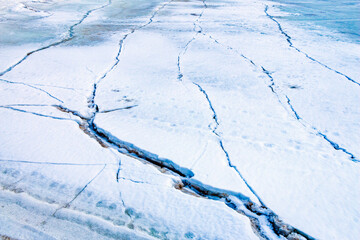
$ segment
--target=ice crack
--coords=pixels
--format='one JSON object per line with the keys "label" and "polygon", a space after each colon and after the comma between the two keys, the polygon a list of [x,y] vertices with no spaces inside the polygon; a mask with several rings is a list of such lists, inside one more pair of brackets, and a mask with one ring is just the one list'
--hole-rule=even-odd
{"label": "ice crack", "polygon": [[283,222],[275,213],[265,206],[259,206],[253,202],[246,196],[240,193],[221,189],[206,185],[197,180],[184,178],[175,184],[175,188],[187,194],[201,196],[211,200],[220,201],[224,203],[229,207],[237,212],[249,218],[254,232],[262,239],[271,239],[275,237],[283,237],[286,239],[301,239],[314,240],[314,238],[298,229],[295,228],[288,224]]}
{"label": "ice crack", "polygon": [[104,164],[104,166],[90,181],[75,195],[72,200],[71,200],[63,206],[55,210],[55,212],[51,215],[54,216],[55,216],[58,211],[64,208],[68,208],[72,202],[76,200],[76,199],[88,186],[89,185],[104,171],[107,165],[108,164]]}
{"label": "ice crack", "polygon": [[54,47],[69,41],[73,39],[74,37],[74,28],[82,23],[91,13],[95,11],[106,7],[110,5],[113,2],[110,0],[105,4],[99,7],[91,9],[92,10],[87,11],[79,21],[72,25],[70,27],[68,31],[68,36],[59,41],[50,44],[29,52],[19,61],[6,69],[2,72],[0,72],[0,76],[2,76],[11,71],[16,67],[26,60],[28,57],[35,53],[45,50],[49,48]]}
{"label": "ice crack", "polygon": [[[273,212],[263,204],[260,206],[253,202],[246,196],[242,194],[212,187],[204,184],[191,178],[195,175],[191,171],[176,164],[169,159],[159,158],[157,155],[141,149],[130,143],[120,140],[106,131],[98,128],[90,118],[87,125],[87,131],[90,132],[107,144],[115,149],[119,152],[149,163],[154,166],[167,169],[169,172],[179,176],[181,180],[174,187],[188,194],[193,195],[195,194],[209,199],[223,202],[229,207],[239,213],[248,217],[256,234],[263,239],[270,239],[269,234],[273,234],[284,237],[288,239],[304,239],[313,240],[314,238],[291,226],[285,223]],[[69,206],[86,188],[105,168],[106,164],[103,169],[95,176],[76,194],[74,198],[65,205],[54,212],[53,216],[61,209]],[[119,161],[118,171],[116,177],[118,182],[119,179],[125,180],[119,173],[121,164]],[[144,182],[133,180],[129,180],[135,183],[142,183]],[[228,155],[224,148],[224,153]],[[68,110],[70,113],[75,111]],[[222,140],[220,143],[223,148]],[[83,117],[81,119],[87,119]]]}
{"label": "ice crack", "polygon": [[276,18],[268,13],[268,9],[269,9],[268,5],[265,5],[265,11],[264,11],[267,17],[277,24],[278,28],[282,35],[286,36],[286,40],[291,48],[295,49],[297,52],[301,53],[307,58],[314,62],[315,62],[329,70],[330,70],[344,77],[348,80],[360,86],[360,83],[356,82],[356,81],[345,74],[337,70],[332,68],[321,62],[312,57],[308,54],[295,46],[293,44],[291,40],[292,39],[283,29],[280,23],[276,19]]}
{"label": "ice crack", "polygon": [[215,110],[207,92],[198,84],[194,82],[192,84],[196,85],[205,97],[211,110],[213,114],[212,118],[215,124],[216,125],[212,128],[209,126],[212,131],[217,137],[221,148],[224,153],[228,163],[229,167],[233,168],[237,173],[249,189],[256,197],[262,205],[262,206],[266,206],[261,199],[254,190],[248,183],[242,175],[238,168],[234,165],[233,165],[229,155],[227,151],[224,146],[223,141],[220,134],[217,131],[219,124],[218,118]]}
{"label": "ice crack", "polygon": [[34,115],[41,117],[51,118],[57,120],[65,120],[78,122],[76,120],[68,118],[57,117],[49,115],[38,113],[17,108],[10,106],[0,106],[0,108],[8,109],[11,110]]}
{"label": "ice crack", "polygon": [[254,61],[247,57],[230,46],[226,46],[221,43],[210,35],[203,33],[204,36],[207,36],[215,42],[215,43],[227,48],[228,49],[235,52],[237,54],[254,66],[261,69],[264,74],[269,78],[270,82],[268,86],[275,95],[277,98],[279,103],[283,106],[286,111],[287,109],[286,105],[288,106],[296,119],[300,122],[300,124],[306,128],[309,128],[315,131],[316,135],[320,136],[326,141],[331,144],[331,145],[335,150],[339,150],[343,152],[348,155],[350,160],[354,162],[360,162],[360,160],[353,154],[344,148],[339,146],[339,144],[329,139],[326,135],[319,131],[316,127],[312,126],[308,123],[300,116],[291,103],[290,98],[286,95],[284,93],[284,96],[287,100],[285,105],[281,99],[280,95],[276,89],[276,85],[275,84],[274,79],[269,71],[262,66],[260,65],[255,64]]}
{"label": "ice crack", "polygon": [[[98,84],[118,65],[124,42],[129,35],[153,22],[153,19],[159,11],[165,7],[170,1],[159,7],[151,16],[148,22],[141,26],[133,29],[119,41],[119,50],[114,63],[93,85],[93,93],[89,100],[89,107],[95,110],[93,114],[89,117],[83,116],[78,112],[59,105],[52,105],[60,111],[66,112],[82,119],[76,122],[85,133],[94,138],[104,147],[111,147],[121,153],[149,163],[153,166],[165,169],[181,180],[174,186],[185,193],[205,197],[205,198],[222,202],[235,211],[248,217],[252,224],[254,230],[260,238],[269,239],[271,234],[289,239],[313,239],[312,237],[289,225],[281,221],[277,215],[264,205],[258,197],[261,207],[250,200],[250,198],[242,194],[221,189],[206,185],[193,179],[194,174],[191,170],[178,165],[169,159],[162,158],[155,154],[140,148],[131,143],[119,139],[107,131],[97,126],[94,122],[95,117],[99,110],[95,102],[95,98]],[[231,162],[228,152],[224,147],[223,141],[217,130],[219,123],[217,115],[210,98],[206,91],[198,84],[194,83],[205,97],[213,114],[213,122],[216,124],[211,129],[218,138],[219,144],[227,159],[229,166],[233,168],[240,176],[257,198],[258,196],[246,182],[236,167]],[[57,209],[53,214],[54,217],[58,217],[57,211],[70,206],[78,197],[105,169],[108,164],[104,164],[104,166],[83,188],[79,190],[71,200],[63,206]],[[194,23],[195,36],[186,44],[182,56],[198,34],[202,32],[202,28],[198,24],[199,20],[203,14],[207,6],[204,0],[203,1],[204,8],[198,19]],[[79,23],[69,30],[69,35],[73,34],[73,29],[84,21],[84,19],[92,12],[89,12]],[[182,75],[180,66],[181,56],[178,59],[179,75],[181,81]],[[122,179],[119,175],[121,163],[119,160],[118,172],[116,176],[117,180]],[[15,67],[22,62],[20,62],[12,67]]]}
{"label": "ice crack", "polygon": [[[162,158],[155,154],[140,148],[131,143],[121,140],[114,136],[109,132],[96,126],[94,122],[94,115],[90,118],[86,117],[82,115],[78,112],[64,107],[55,105],[58,110],[64,112],[69,113],[81,119],[78,123],[81,130],[89,136],[97,141],[101,146],[106,148],[111,146],[115,149],[122,154],[128,155],[152,164],[153,165],[161,168],[166,169],[180,176],[190,178],[194,176],[194,173],[190,170],[186,168],[181,167],[172,161],[168,159]],[[117,176],[117,181],[118,179],[121,165],[121,161],[119,159],[119,164]]]}
{"label": "ice crack", "polygon": [[[243,194],[212,187],[193,179],[194,174],[191,170],[182,167],[176,164],[172,161],[168,159],[160,158],[155,154],[149,152],[138,147],[133,144],[120,140],[108,132],[99,128],[94,124],[92,119],[87,120],[83,117],[80,118],[87,122],[86,127],[88,132],[94,135],[104,143],[116,149],[119,153],[124,154],[149,163],[155,167],[159,167],[168,170],[168,172],[180,176],[180,182],[177,182],[174,187],[187,194],[201,196],[209,199],[223,202],[229,207],[239,213],[244,215],[249,218],[255,233],[262,239],[270,239],[269,235],[274,234],[280,237],[284,237],[287,239],[304,239],[313,240],[314,238],[293,227],[279,219],[277,215],[264,205],[259,206]],[[55,216],[58,211],[63,208],[68,207],[105,168],[106,164],[103,169],[80,190],[70,202],[55,211],[53,215]],[[121,163],[119,161],[118,171],[116,177],[117,181],[124,178],[119,175]],[[221,139],[220,144],[228,158],[228,154],[224,148]],[[135,183],[142,183],[144,182],[133,180],[129,180]],[[76,111],[68,110],[69,114]]]}
{"label": "ice crack", "polygon": [[97,90],[98,85],[100,84],[102,80],[106,78],[109,73],[119,64],[120,60],[120,56],[122,52],[124,43],[127,38],[136,31],[141,29],[147,26],[153,22],[153,20],[158,13],[160,11],[164,8],[169,4],[175,0],[171,0],[163,4],[155,10],[146,23],[132,29],[122,37],[119,42],[119,49],[115,58],[115,60],[113,64],[105,72],[101,77],[97,79],[93,85],[93,89],[92,94],[88,99],[88,107],[95,110],[94,114],[96,114],[99,110],[99,109],[95,102],[95,98]]}
{"label": "ice crack", "polygon": [[32,88],[36,90],[40,91],[46,94],[50,97],[62,103],[64,103],[63,101],[58,98],[54,96],[48,92],[40,88],[36,87],[32,85],[21,82],[16,82],[3,79],[0,79],[0,81],[11,84],[15,84],[27,86],[27,87]]}
{"label": "ice crack", "polygon": [[[290,109],[294,116],[305,128],[309,128],[315,131],[318,136],[320,136],[332,146],[335,150],[339,150],[343,152],[348,155],[350,160],[354,162],[360,162],[360,160],[355,157],[352,153],[348,151],[344,148],[339,146],[340,145],[336,143],[331,140],[324,134],[315,127],[308,123],[300,116],[291,103],[290,98],[286,95],[284,93],[284,97],[287,99],[286,103]],[[261,67],[263,71],[269,78],[271,82],[269,86],[274,94],[276,95],[279,102],[283,105],[283,103],[278,93],[275,89],[275,85],[274,80],[272,76],[269,71],[268,71],[263,67],[261,65]]]}
{"label": "ice crack", "polygon": [[205,0],[202,0],[203,6],[203,8],[197,19],[193,22],[193,30],[195,33],[193,37],[186,43],[182,50],[179,54],[177,59],[178,77],[178,81],[182,81],[183,79],[183,75],[181,65],[181,59],[186,53],[188,49],[191,44],[196,38],[198,34],[202,33],[202,28],[199,24],[199,22],[203,15],[206,8],[208,7]]}
{"label": "ice crack", "polygon": [[180,176],[190,178],[194,176],[194,173],[190,170],[186,168],[181,167],[172,161],[168,159],[162,158],[155,154],[142,149],[138,147],[131,143],[120,140],[103,129],[99,128],[93,123],[91,123],[90,128],[95,134],[106,142],[110,145],[115,147],[120,153],[128,155],[143,160],[152,164],[155,166],[169,170],[171,172],[175,173]]}
{"label": "ice crack", "polygon": [[[321,136],[324,140],[328,142],[335,150],[338,150],[343,152],[348,155],[350,160],[354,162],[360,162],[360,160],[353,155],[355,154],[353,154],[344,148],[339,146],[337,143],[329,139],[328,136],[323,133],[316,128],[317,127],[312,126],[311,128],[316,131],[317,135]],[[297,120],[302,121],[302,124],[305,125],[305,124],[308,125],[298,114],[291,103],[291,102],[288,96],[284,95],[287,99],[287,103],[291,109],[295,116]]]}
{"label": "ice crack", "polygon": [[[40,162],[30,161],[18,160],[4,159],[0,159],[0,162],[14,163],[31,164],[48,165],[54,165],[71,166],[102,166],[105,164],[95,163],[75,163],[57,162]],[[112,164],[107,164],[110,165],[114,165]]]}
{"label": "ice crack", "polygon": [[[199,83],[192,82],[199,90],[204,96],[207,102],[212,113],[212,118],[214,122],[214,126],[212,127],[210,123],[209,127],[214,135],[218,138],[219,144],[227,160],[229,167],[233,168],[240,177],[244,182],[249,189],[255,196],[264,207],[265,205],[261,199],[254,190],[247,182],[238,169],[235,165],[233,165],[229,155],[227,151],[224,146],[222,138],[218,132],[217,131],[217,130],[219,126],[219,122],[217,114],[210,99],[208,94],[207,93],[202,87]],[[192,29],[196,32],[192,39],[186,44],[182,54],[183,56],[186,52],[188,47],[191,43],[191,42],[195,40],[197,35],[199,34],[203,34],[204,35],[202,28],[199,24],[199,19],[203,16],[204,12],[207,7],[205,0],[202,0],[204,6],[203,9],[201,13],[194,23],[194,28]],[[181,53],[178,57],[178,64],[179,76],[178,78],[181,82],[183,75],[180,66],[180,59]],[[197,28],[201,30],[196,31]]]}

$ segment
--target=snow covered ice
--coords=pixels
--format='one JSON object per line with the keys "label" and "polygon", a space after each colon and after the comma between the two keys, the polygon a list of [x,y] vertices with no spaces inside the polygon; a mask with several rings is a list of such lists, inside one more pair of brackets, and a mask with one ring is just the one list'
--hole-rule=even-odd
{"label": "snow covered ice", "polygon": [[[0,1],[0,237],[15,239],[235,239],[356,239],[360,237],[360,44],[354,28],[360,21],[349,12],[332,27],[319,21],[324,1],[319,1],[320,8],[306,16],[307,0],[298,10],[286,1],[243,0],[26,0]],[[348,22],[342,33],[338,24],[341,20]],[[345,5],[360,6],[355,1],[343,1]]]}

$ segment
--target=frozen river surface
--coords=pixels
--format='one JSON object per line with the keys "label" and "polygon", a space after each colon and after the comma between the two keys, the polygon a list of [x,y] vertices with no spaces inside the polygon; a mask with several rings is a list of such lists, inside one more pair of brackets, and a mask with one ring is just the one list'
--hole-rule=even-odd
{"label": "frozen river surface", "polygon": [[329,29],[343,34],[352,41],[360,42],[360,2],[356,0],[276,0],[277,2],[285,4],[278,7],[291,14],[285,17],[288,20],[300,23],[304,26],[312,27],[321,26],[326,27]]}
{"label": "frozen river surface", "polygon": [[15,239],[285,239],[357,239],[360,235],[360,48],[355,28],[358,21],[355,16],[342,27],[337,27],[345,18],[332,14],[333,25],[323,24],[322,7],[303,1],[297,9],[283,1],[245,0],[175,0],[171,1],[81,0],[0,0],[0,237]]}

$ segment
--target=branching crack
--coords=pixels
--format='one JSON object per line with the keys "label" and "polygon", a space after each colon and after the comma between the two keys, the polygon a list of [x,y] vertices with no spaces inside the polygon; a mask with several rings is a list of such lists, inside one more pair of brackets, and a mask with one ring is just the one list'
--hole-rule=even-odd
{"label": "branching crack", "polygon": [[76,200],[76,199],[88,186],[90,184],[103,172],[107,165],[108,164],[104,164],[104,166],[89,182],[74,196],[75,197],[63,206],[55,210],[53,214],[51,215],[54,217],[58,211],[64,208],[68,208],[70,206],[72,202]]}
{"label": "branching crack", "polygon": [[[89,118],[82,115],[78,112],[61,106],[56,106],[58,110],[72,114],[75,116],[79,117],[82,121],[78,123],[82,131],[92,138],[94,138],[101,146],[106,148],[110,146],[114,147],[117,151],[123,154],[140,159],[153,165],[169,171],[183,177],[187,177],[191,178],[194,175],[192,171],[186,168],[181,167],[169,159],[161,158],[157,155],[140,148],[131,143],[123,141],[115,137],[105,130],[97,127],[94,123],[94,117]],[[121,164],[121,162],[118,163]]]}
{"label": "branching crack", "polygon": [[[302,125],[306,128],[309,128],[315,131],[318,136],[320,136],[332,146],[335,150],[339,150],[343,152],[348,155],[350,160],[354,162],[360,162],[360,160],[354,156],[355,155],[351,153],[344,148],[339,146],[339,145],[331,140],[324,134],[315,127],[305,121],[298,113],[295,109],[291,102],[289,97],[288,96],[284,94],[285,98],[287,99],[286,103],[290,109],[294,116],[300,123]],[[270,80],[271,84],[268,86],[277,97],[278,101],[285,107],[280,97],[278,92],[275,90],[276,86],[273,78],[270,72],[266,70],[262,65],[261,68],[263,71],[263,73],[267,75]]]}
{"label": "branching crack", "polygon": [[268,5],[265,5],[265,9],[264,11],[267,17],[277,24],[278,28],[282,35],[286,36],[286,40],[291,48],[295,49],[297,52],[301,53],[307,58],[314,62],[315,62],[329,70],[330,70],[344,77],[348,80],[360,86],[360,83],[356,82],[356,81],[345,74],[339,71],[334,69],[319,61],[312,57],[308,54],[300,49],[293,45],[291,36],[288,35],[283,29],[280,23],[276,19],[276,18],[268,13],[268,9],[269,9]]}
{"label": "branching crack", "polygon": [[[182,81],[183,77],[183,75],[181,65],[181,59],[186,53],[188,49],[192,42],[196,39],[197,35],[202,33],[202,28],[199,24],[199,22],[203,15],[205,10],[207,7],[206,1],[204,0],[202,0],[203,6],[203,8],[200,14],[199,15],[195,15],[193,16],[198,16],[196,20],[193,23],[193,30],[195,33],[193,37],[186,43],[182,50],[179,54],[177,59],[178,77],[177,76],[178,81]],[[191,15],[193,15],[192,13]]]}
{"label": "branching crack", "polygon": [[89,108],[94,110],[94,116],[99,110],[99,109],[95,102],[95,98],[97,90],[98,85],[100,84],[103,79],[105,79],[108,74],[119,64],[120,60],[120,56],[122,52],[124,43],[127,38],[136,31],[141,29],[147,26],[152,23],[154,18],[158,13],[160,11],[164,8],[174,0],[172,0],[163,4],[155,10],[147,22],[142,25],[136,27],[132,29],[122,37],[119,42],[119,49],[115,58],[114,62],[109,69],[105,71],[105,72],[101,77],[97,79],[93,85],[93,89],[92,94],[88,99],[88,106]]}
{"label": "branching crack", "polygon": [[[194,173],[189,169],[180,166],[169,159],[162,158],[155,154],[140,148],[131,143],[120,140],[105,130],[97,126],[94,122],[95,117],[99,110],[95,102],[95,98],[98,84],[118,65],[124,42],[129,35],[142,28],[152,23],[154,18],[159,11],[172,1],[169,1],[161,6],[152,14],[147,23],[133,29],[122,38],[119,43],[119,50],[112,66],[94,83],[92,95],[89,99],[89,108],[95,110],[90,117],[86,117],[76,111],[72,110],[60,105],[52,105],[60,111],[68,113],[80,118],[82,121],[76,121],[84,132],[88,135],[94,138],[104,147],[111,147],[121,153],[149,163],[153,166],[158,168],[165,169],[170,173],[178,177],[180,181],[176,183],[175,187],[187,194],[201,196],[209,199],[223,202],[229,207],[235,211],[249,218],[255,232],[260,238],[269,239],[268,232],[271,232],[280,237],[284,237],[288,239],[306,239],[310,240],[315,239],[310,236],[284,222],[271,210],[265,206],[253,190],[247,183],[240,173],[236,166],[232,164],[228,153],[224,146],[223,141],[217,130],[219,126],[219,121],[215,110],[208,94],[199,84],[193,83],[205,97],[213,114],[213,121],[215,125],[209,127],[219,140],[219,144],[227,159],[229,166],[236,171],[260,202],[261,206],[251,201],[250,198],[242,194],[212,187],[193,179]],[[83,22],[91,12],[104,7],[110,5],[111,1],[99,8],[93,9],[87,12],[79,22],[70,27],[69,32],[69,36],[64,40],[31,52],[21,60],[0,74],[1,76],[10,71],[26,59],[30,55],[34,53],[62,43],[71,40],[74,36],[74,28]],[[198,23],[204,12],[207,7],[205,0],[203,0],[204,9],[194,23],[194,27],[195,35],[186,45],[178,57],[179,80],[181,81],[183,76],[181,69],[181,58],[186,52],[189,46],[203,30]],[[52,215],[56,217],[58,211],[64,208],[68,208],[78,197],[105,169],[108,164],[103,164],[104,166],[82,189],[78,191],[70,201],[56,210]],[[57,119],[64,119],[35,113],[11,107],[2,107],[14,110]],[[121,161],[119,161],[118,171],[116,175],[116,180],[123,179],[120,175]],[[272,83],[270,86],[275,86],[271,77]],[[129,180],[138,183],[144,183],[133,180]],[[251,60],[248,61],[255,65]],[[261,69],[265,72],[267,70]]]}
{"label": "branching crack", "polygon": [[36,87],[32,85],[21,82],[15,82],[3,79],[0,79],[1,82],[3,82],[11,84],[23,85],[27,87],[32,88],[39,91],[43,92],[49,96],[50,97],[62,103],[64,103],[63,101],[58,98],[54,96],[48,92],[40,88]]}
{"label": "branching crack", "polygon": [[203,33],[204,36],[207,36],[215,42],[215,43],[220,45],[234,52],[250,63],[250,64],[259,69],[269,78],[270,82],[268,86],[275,95],[277,98],[279,103],[283,106],[286,111],[289,107],[294,116],[300,123],[300,124],[306,128],[308,128],[314,130],[316,134],[317,135],[321,137],[326,141],[331,144],[332,147],[336,150],[342,151],[343,152],[348,155],[350,160],[354,162],[360,162],[360,161],[355,155],[339,145],[335,142],[331,140],[324,134],[315,127],[308,123],[302,118],[300,116],[291,103],[290,98],[286,95],[284,93],[284,96],[287,100],[285,104],[281,99],[280,95],[277,90],[277,86],[275,84],[274,79],[269,71],[262,66],[260,65],[255,64],[254,61],[247,57],[241,53],[240,53],[235,49],[229,46],[224,45],[210,35]]}
{"label": "branching crack", "polygon": [[[175,187],[180,190],[188,189],[184,193],[192,195],[198,195],[209,199],[221,201],[237,212],[248,217],[256,234],[263,239],[269,239],[266,232],[270,231],[274,232],[277,236],[282,236],[288,239],[307,239],[312,240],[314,238],[295,228],[285,223],[274,213],[263,204],[260,206],[253,202],[247,197],[242,194],[219,189],[205,185],[198,181],[191,179],[194,175],[190,170],[179,166],[170,160],[160,158],[156,155],[148,152],[137,147],[130,143],[125,142],[118,139],[102,129],[98,129],[91,119],[87,121],[87,131],[95,135],[109,146],[113,147],[115,149],[120,153],[128,155],[149,163],[156,167],[166,168],[171,173],[181,176],[181,182],[176,184]],[[64,206],[56,210],[53,215],[55,215],[57,211],[65,207],[69,206],[104,169],[106,166],[81,190],[77,194],[71,201]],[[116,180],[119,181],[119,179],[131,181],[135,183],[145,183],[145,182],[122,178],[119,173],[121,163],[119,160],[119,167],[116,176]],[[220,144],[228,158],[228,154],[224,148],[220,138]],[[69,110],[70,114],[76,111]],[[234,168],[237,170],[235,166],[229,165]],[[85,120],[86,118],[82,117],[80,118]]]}
{"label": "branching crack", "polygon": [[[256,193],[253,188],[249,185],[236,166],[232,164],[230,157],[228,153],[223,144],[223,142],[222,138],[218,132],[217,131],[217,130],[219,126],[219,122],[217,114],[209,97],[209,96],[206,91],[202,88],[200,84],[193,82],[192,82],[199,90],[204,96],[205,97],[210,109],[212,113],[212,117],[214,124],[213,126],[209,125],[209,127],[213,134],[218,138],[219,144],[227,160],[229,167],[233,168],[240,177],[244,182],[249,189],[264,207],[265,205],[261,199]],[[185,46],[184,50],[182,51],[182,55],[185,54],[188,47],[198,34],[204,34],[202,28],[199,24],[200,19],[203,15],[205,10],[207,7],[205,0],[202,0],[204,6],[203,9],[201,13],[194,23],[194,29],[192,30],[196,31],[195,35],[193,37]],[[181,72],[180,63],[180,59],[181,53],[178,57],[178,62],[179,78],[178,78],[181,82],[183,75]],[[196,29],[200,29],[197,32]]]}
{"label": "branching crack", "polygon": [[0,72],[0,76],[2,76],[11,71],[16,67],[26,60],[28,57],[35,53],[60,45],[73,39],[75,34],[74,33],[74,28],[81,24],[91,13],[97,10],[99,10],[108,6],[113,2],[110,0],[107,3],[99,7],[95,8],[92,9],[86,12],[80,20],[71,26],[70,27],[68,31],[68,36],[59,41],[50,44],[29,52],[19,61],[6,69],[2,72]]}
{"label": "branching crack", "polygon": [[[264,239],[268,239],[267,232],[274,232],[277,236],[282,236],[288,239],[306,239],[310,240],[315,239],[310,236],[295,228],[283,222],[279,217],[263,204],[259,206],[241,193],[237,193],[212,187],[193,179],[194,174],[188,169],[179,166],[172,161],[168,159],[159,158],[156,154],[151,153],[141,149],[130,143],[122,141],[103,129],[99,129],[95,124],[88,120],[87,131],[95,135],[105,143],[121,153],[149,163],[155,167],[164,168],[169,172],[180,177],[181,180],[174,185],[175,188],[187,194],[201,196],[213,200],[221,201],[234,210],[248,217],[256,234]],[[106,166],[81,190],[80,190],[72,200],[64,206],[56,210],[53,215],[59,210],[70,205],[85,189],[104,169]],[[119,162],[119,167],[116,176],[117,182],[121,179],[143,184],[144,182],[121,177],[119,173],[121,162]],[[228,153],[223,149],[225,153],[228,158]],[[223,148],[222,140],[220,143]]]}
{"label": "branching crack", "polygon": [[306,127],[306,126],[310,126],[314,131],[316,131],[317,135],[320,136],[326,141],[336,150],[342,151],[343,152],[348,155],[350,160],[354,162],[360,162],[360,159],[359,159],[353,154],[344,148],[340,146],[335,142],[329,139],[328,136],[323,133],[316,128],[317,127],[311,126],[309,124],[298,115],[298,114],[291,103],[291,102],[288,96],[284,95],[287,99],[287,104],[288,104],[297,120],[300,121],[301,124]]}
{"label": "branching crack", "polygon": [[226,149],[225,149],[221,135],[217,132],[218,126],[219,128],[219,123],[217,115],[212,103],[206,91],[198,84],[193,82],[193,84],[197,86],[202,94],[204,95],[213,114],[212,118],[215,124],[216,125],[212,128],[210,124],[209,127],[217,138],[218,138],[219,144],[226,157],[229,167],[233,168],[243,181],[249,189],[256,197],[262,205],[262,206],[266,206],[258,195],[254,190],[248,183],[242,175],[238,168],[234,165],[233,165],[229,155]]}

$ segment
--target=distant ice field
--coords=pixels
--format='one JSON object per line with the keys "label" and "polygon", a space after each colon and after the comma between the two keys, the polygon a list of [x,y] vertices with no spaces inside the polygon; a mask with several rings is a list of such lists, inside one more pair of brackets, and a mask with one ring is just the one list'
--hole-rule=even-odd
{"label": "distant ice field", "polygon": [[360,42],[360,1],[354,0],[276,0],[275,1],[284,4],[278,7],[284,11],[290,13],[290,15],[283,17],[287,20],[297,22],[303,25],[322,26],[343,34],[347,38],[358,43]]}

